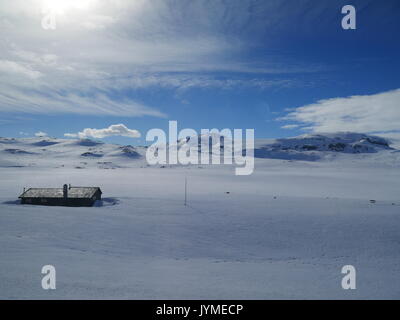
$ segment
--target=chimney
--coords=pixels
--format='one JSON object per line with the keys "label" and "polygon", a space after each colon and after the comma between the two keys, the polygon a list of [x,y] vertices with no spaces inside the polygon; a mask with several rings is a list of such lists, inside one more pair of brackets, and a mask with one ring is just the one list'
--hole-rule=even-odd
{"label": "chimney", "polygon": [[66,184],[64,184],[63,189],[63,196],[64,200],[67,200],[68,198],[68,185]]}

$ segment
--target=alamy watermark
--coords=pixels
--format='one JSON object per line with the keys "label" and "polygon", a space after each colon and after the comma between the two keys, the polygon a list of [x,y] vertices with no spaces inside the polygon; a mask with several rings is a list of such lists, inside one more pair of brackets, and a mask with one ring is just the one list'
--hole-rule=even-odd
{"label": "alamy watermark", "polygon": [[55,290],[56,288],[56,270],[54,266],[52,265],[44,265],[42,268],[41,273],[45,275],[42,279],[41,283],[42,289],[47,290]]}
{"label": "alamy watermark", "polygon": [[42,8],[42,12],[43,16],[41,21],[41,25],[44,30],[55,30],[57,26],[56,18],[57,14],[57,10],[48,6]]}
{"label": "alamy watermark", "polygon": [[[41,273],[44,275],[41,282],[42,289],[47,290],[56,290],[56,268],[52,265],[44,265],[41,270]],[[344,265],[341,270],[341,273],[345,275],[342,279],[341,283],[342,289],[347,290],[356,290],[356,268],[352,265]]]}
{"label": "alamy watermark", "polygon": [[354,266],[352,265],[346,265],[342,267],[341,273],[346,275],[342,278],[342,280],[341,285],[343,290],[350,290],[348,289],[355,290],[356,288],[356,270]]}
{"label": "alamy watermark", "polygon": [[[46,30],[55,30],[57,27],[57,14],[62,13],[63,10],[58,9],[49,5],[42,7],[42,12],[43,16],[41,22],[42,28]],[[341,21],[341,25],[344,30],[356,30],[356,8],[352,5],[346,5],[341,8],[341,13],[345,15]],[[71,6],[76,6],[78,2],[74,1],[69,4]]]}
{"label": "alamy watermark", "polygon": [[177,121],[169,121],[169,130],[168,135],[163,129],[152,129],[147,132],[146,141],[155,141],[151,146],[147,148],[146,157],[148,164],[153,165],[159,164],[164,165],[168,164],[171,165],[180,164],[185,165],[192,164],[196,165],[201,164],[234,164],[238,166],[235,170],[235,175],[251,175],[254,170],[254,129],[245,129],[245,143],[243,143],[243,129],[235,129],[233,130],[227,129],[220,130],[216,129],[201,129],[200,135],[193,129],[184,129],[178,132]]}
{"label": "alamy watermark", "polygon": [[342,7],[342,14],[346,14],[345,15],[342,19],[341,24],[343,29],[346,30],[350,30],[348,29],[355,30],[356,28],[356,10],[354,6],[350,5],[346,5]]}

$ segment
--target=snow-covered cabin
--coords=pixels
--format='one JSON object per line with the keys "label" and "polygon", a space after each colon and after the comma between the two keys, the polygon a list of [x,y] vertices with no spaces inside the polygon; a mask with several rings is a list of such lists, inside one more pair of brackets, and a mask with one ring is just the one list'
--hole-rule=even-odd
{"label": "snow-covered cabin", "polygon": [[19,197],[21,200],[21,204],[45,205],[54,206],[73,206],[77,207],[82,206],[93,206],[96,200],[101,200],[102,190],[98,187],[74,187],[65,184],[62,188],[30,188],[22,193]]}

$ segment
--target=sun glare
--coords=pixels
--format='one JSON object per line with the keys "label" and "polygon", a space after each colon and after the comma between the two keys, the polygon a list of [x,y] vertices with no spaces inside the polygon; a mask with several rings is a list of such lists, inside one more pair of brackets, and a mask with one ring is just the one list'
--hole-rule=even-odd
{"label": "sun glare", "polygon": [[44,7],[52,11],[62,14],[66,12],[67,10],[72,9],[82,9],[80,10],[91,8],[89,7],[93,4],[94,0],[43,0],[43,3]]}

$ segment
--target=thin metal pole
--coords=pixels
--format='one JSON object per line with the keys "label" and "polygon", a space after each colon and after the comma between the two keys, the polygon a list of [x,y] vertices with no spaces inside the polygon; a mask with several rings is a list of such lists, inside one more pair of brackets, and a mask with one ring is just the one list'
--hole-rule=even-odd
{"label": "thin metal pole", "polygon": [[187,178],[185,175],[185,193],[184,204],[186,207],[187,203]]}

